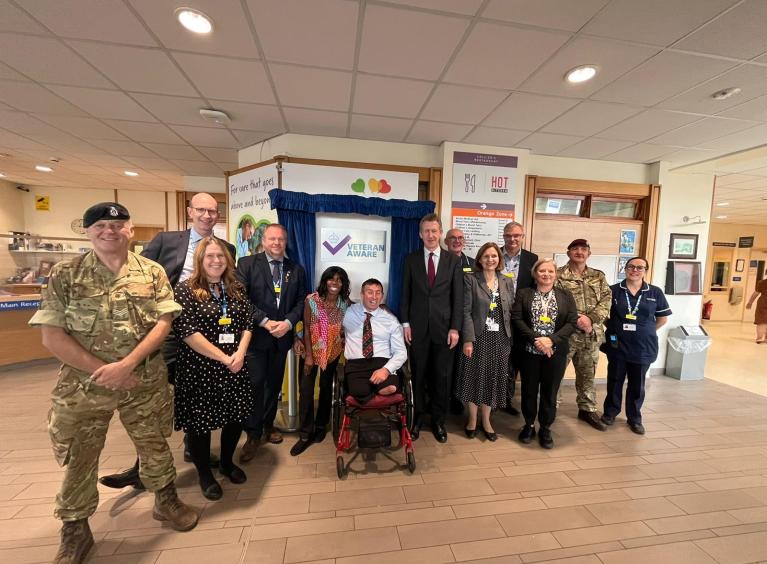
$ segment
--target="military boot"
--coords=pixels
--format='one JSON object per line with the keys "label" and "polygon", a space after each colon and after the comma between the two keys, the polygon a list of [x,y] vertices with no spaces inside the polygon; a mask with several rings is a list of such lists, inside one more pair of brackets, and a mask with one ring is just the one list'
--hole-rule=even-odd
{"label": "military boot", "polygon": [[88,553],[94,544],[94,540],[87,519],[82,519],[74,521],[67,521],[63,522],[61,530],[61,543],[58,551],[53,560],[53,564],[80,564],[84,562]]}
{"label": "military boot", "polygon": [[155,501],[153,513],[153,518],[160,521],[169,521],[172,527],[178,531],[187,531],[193,529],[196,525],[200,515],[192,508],[181,501],[178,497],[174,483],[171,483],[155,493]]}

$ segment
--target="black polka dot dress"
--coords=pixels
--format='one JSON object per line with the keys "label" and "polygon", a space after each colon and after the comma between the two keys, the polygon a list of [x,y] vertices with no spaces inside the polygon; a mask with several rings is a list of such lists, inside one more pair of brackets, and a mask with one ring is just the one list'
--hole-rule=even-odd
{"label": "black polka dot dress", "polygon": [[[222,304],[215,299],[205,302],[198,301],[192,293],[187,281],[183,281],[174,289],[175,299],[183,308],[179,317],[174,320],[173,326],[174,332],[179,341],[179,351],[177,359],[175,394],[175,428],[190,433],[202,433],[218,429],[231,422],[243,422],[252,412],[253,404],[250,381],[246,364],[236,375],[221,363],[197,353],[182,340],[197,332],[228,355],[233,354],[239,345],[243,331],[252,329],[252,310],[247,298],[237,300],[227,299],[227,315],[233,320],[229,326],[218,325],[222,314]],[[219,343],[219,335],[224,332],[234,333],[234,343]]]}

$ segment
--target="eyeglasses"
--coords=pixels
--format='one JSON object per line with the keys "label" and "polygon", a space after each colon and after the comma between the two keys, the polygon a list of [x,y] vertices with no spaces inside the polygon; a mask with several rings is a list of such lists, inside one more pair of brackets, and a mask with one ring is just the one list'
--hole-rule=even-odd
{"label": "eyeglasses", "polygon": [[504,234],[503,237],[505,239],[515,239],[522,238],[526,235],[524,233],[522,234]]}
{"label": "eyeglasses", "polygon": [[218,216],[220,212],[216,209],[200,208],[190,208],[193,209],[198,215],[202,216],[206,215],[206,214],[210,216]]}
{"label": "eyeglasses", "polygon": [[641,272],[646,270],[646,266],[634,265],[627,265],[625,268],[626,271],[632,270],[633,271]]}
{"label": "eyeglasses", "polygon": [[462,241],[464,241],[464,237],[461,237],[451,236],[446,238],[449,240]]}

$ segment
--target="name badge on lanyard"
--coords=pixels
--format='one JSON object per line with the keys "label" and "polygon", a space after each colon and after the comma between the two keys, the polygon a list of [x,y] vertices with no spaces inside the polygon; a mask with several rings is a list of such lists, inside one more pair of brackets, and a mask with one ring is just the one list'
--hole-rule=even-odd
{"label": "name badge on lanyard", "polygon": [[632,323],[624,323],[623,326],[623,331],[630,332],[636,332],[637,328],[636,324]]}
{"label": "name badge on lanyard", "polygon": [[233,344],[235,341],[235,335],[232,333],[221,333],[223,334],[219,334],[219,338],[218,340],[219,344]]}

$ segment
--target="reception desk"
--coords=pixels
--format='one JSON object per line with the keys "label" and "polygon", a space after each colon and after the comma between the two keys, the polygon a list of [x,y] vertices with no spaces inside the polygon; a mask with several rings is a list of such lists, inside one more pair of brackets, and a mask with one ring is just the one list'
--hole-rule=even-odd
{"label": "reception desk", "polygon": [[[28,322],[38,307],[40,298],[38,284],[36,288],[24,284],[25,288],[13,288],[15,295],[9,295],[0,296],[0,361],[0,366],[4,366],[27,361],[54,358],[42,344],[40,328],[28,326]],[[3,286],[4,291],[10,290],[9,286]]]}

